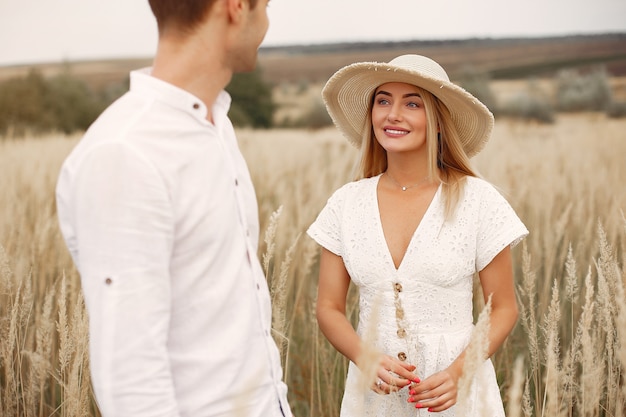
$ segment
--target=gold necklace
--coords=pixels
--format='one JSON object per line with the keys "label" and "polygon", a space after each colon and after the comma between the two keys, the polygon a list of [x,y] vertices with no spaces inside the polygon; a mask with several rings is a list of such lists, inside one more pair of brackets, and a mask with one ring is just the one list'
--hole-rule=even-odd
{"label": "gold necklace", "polygon": [[425,177],[413,185],[405,186],[402,185],[397,181],[386,171],[385,172],[392,181],[401,188],[402,191],[406,191],[407,189],[414,188],[420,185],[430,178],[430,175]]}

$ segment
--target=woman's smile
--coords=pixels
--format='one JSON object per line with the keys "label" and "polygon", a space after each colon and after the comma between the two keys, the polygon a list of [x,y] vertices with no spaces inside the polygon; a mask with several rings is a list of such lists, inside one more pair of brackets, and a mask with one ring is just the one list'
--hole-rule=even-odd
{"label": "woman's smile", "polygon": [[403,129],[397,128],[393,128],[385,127],[384,130],[386,134],[390,136],[401,137],[406,135],[410,133],[410,131]]}

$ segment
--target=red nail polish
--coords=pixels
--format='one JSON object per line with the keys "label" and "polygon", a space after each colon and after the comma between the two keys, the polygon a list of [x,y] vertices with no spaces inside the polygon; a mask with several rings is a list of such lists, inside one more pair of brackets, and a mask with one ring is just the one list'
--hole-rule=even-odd
{"label": "red nail polish", "polygon": [[427,411],[429,412],[433,412],[432,408],[428,408]]}
{"label": "red nail polish", "polygon": [[409,394],[413,396],[414,394],[415,396],[415,392],[412,388],[410,391],[409,389]]}
{"label": "red nail polish", "polygon": [[419,409],[423,407],[424,406],[420,403],[418,403],[415,405],[416,406],[414,407]]}
{"label": "red nail polish", "polygon": [[409,399],[408,397],[408,402],[411,403],[415,401],[414,399],[410,397]]}
{"label": "red nail polish", "polygon": [[419,378],[415,378],[413,381],[413,382],[418,383],[420,383],[421,382]]}

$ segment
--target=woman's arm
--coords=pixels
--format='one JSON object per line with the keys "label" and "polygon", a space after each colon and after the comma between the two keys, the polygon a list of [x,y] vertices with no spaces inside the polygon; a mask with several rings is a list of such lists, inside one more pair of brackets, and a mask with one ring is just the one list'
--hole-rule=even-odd
{"label": "woman's arm", "polygon": [[[491,297],[491,306],[488,354],[490,356],[498,350],[512,330],[517,320],[518,314],[518,309],[514,290],[514,286],[511,251],[508,245],[479,273],[480,280],[485,302]],[[457,386],[463,370],[465,350],[448,368],[429,377],[422,382],[411,387],[411,392],[416,394],[409,396],[409,402],[415,402],[417,408],[427,408],[432,411],[437,412],[447,409],[457,402]]]}
{"label": "woman's arm", "polygon": [[[364,349],[363,344],[346,315],[346,300],[350,283],[350,277],[341,258],[326,249],[322,248],[319,279],[317,307],[316,314],[321,331],[329,341],[337,350],[361,369],[371,368],[371,364],[363,363],[363,357]],[[376,387],[377,391],[386,393],[397,390],[418,379],[412,372],[416,367],[389,356],[380,354],[377,375],[385,383],[380,387]],[[390,371],[394,373],[399,377],[391,375]]]}

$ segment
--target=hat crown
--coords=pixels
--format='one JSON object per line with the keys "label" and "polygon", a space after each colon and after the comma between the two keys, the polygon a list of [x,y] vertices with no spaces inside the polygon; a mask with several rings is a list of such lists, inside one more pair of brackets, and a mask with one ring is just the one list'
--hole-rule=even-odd
{"label": "hat crown", "polygon": [[420,73],[430,78],[450,82],[449,78],[445,70],[436,62],[428,57],[412,54],[405,55],[402,55],[395,58],[389,62],[390,66],[408,71]]}

